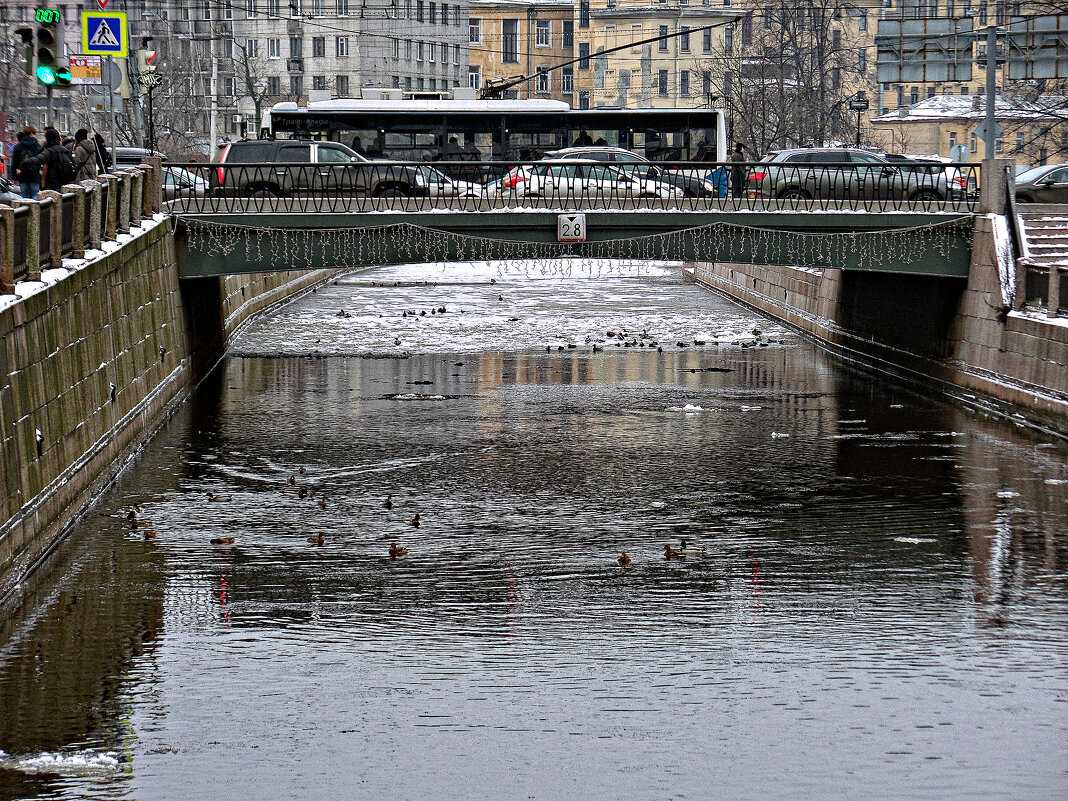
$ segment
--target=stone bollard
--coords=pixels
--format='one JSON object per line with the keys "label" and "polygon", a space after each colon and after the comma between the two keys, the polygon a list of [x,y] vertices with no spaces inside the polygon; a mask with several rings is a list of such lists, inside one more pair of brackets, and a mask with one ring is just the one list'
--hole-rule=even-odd
{"label": "stone bollard", "polygon": [[102,182],[106,181],[108,187],[107,198],[107,205],[103,217],[103,239],[114,240],[117,234],[119,199],[119,176],[112,174],[106,174],[98,177]]}
{"label": "stone bollard", "polygon": [[117,232],[122,233],[129,233],[130,228],[132,175],[124,169],[119,175],[118,194],[119,202],[117,215]]}
{"label": "stone bollard", "polygon": [[142,166],[148,168],[145,178],[146,180],[144,194],[144,216],[149,217],[162,211],[162,190],[163,186],[162,159],[158,157],[144,157],[141,162]]}
{"label": "stone bollard", "polygon": [[62,187],[62,192],[74,194],[72,229],[72,258],[83,258],[85,250],[84,244],[85,240],[86,212],[87,196],[86,187],[80,184],[69,184]]}
{"label": "stone bollard", "polygon": [[48,243],[43,243],[47,248],[47,261],[49,268],[62,267],[62,194],[53,190],[41,190],[38,194],[38,199],[41,203],[40,212],[42,216],[47,215],[48,223]]}
{"label": "stone bollard", "polygon": [[89,206],[88,232],[89,248],[99,249],[101,245],[101,228],[102,218],[104,214],[102,184],[96,180],[82,182],[87,192],[87,202]]}
{"label": "stone bollard", "polygon": [[0,204],[0,294],[14,294],[14,208],[7,205]]}
{"label": "stone bollard", "polygon": [[1015,187],[1015,161],[1011,159],[1000,159],[986,159],[982,160],[979,206],[979,213],[992,213],[1002,215],[1009,214],[1009,197]]}
{"label": "stone bollard", "polygon": [[26,200],[22,202],[28,207],[29,215],[27,222],[26,249],[27,259],[27,281],[41,281],[40,256],[40,242],[41,202],[37,200]]}
{"label": "stone bollard", "polygon": [[140,167],[135,166],[127,169],[130,185],[129,225],[132,227],[136,226],[142,218],[143,206],[143,196],[144,174]]}

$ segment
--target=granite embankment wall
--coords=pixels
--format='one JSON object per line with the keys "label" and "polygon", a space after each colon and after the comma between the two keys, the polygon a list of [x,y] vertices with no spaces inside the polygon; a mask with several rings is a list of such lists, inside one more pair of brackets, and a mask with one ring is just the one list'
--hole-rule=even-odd
{"label": "granite embankment wall", "polygon": [[14,597],[12,590],[43,564],[62,535],[102,488],[110,481],[219,357],[240,325],[258,312],[328,278],[334,271],[302,271],[179,281],[171,219],[158,215],[83,258],[63,260],[65,276],[56,280],[56,270],[46,271],[47,284],[21,284],[19,290],[37,290],[19,299],[0,295],[0,376],[0,416],[3,458],[0,462],[0,601]]}
{"label": "granite embankment wall", "polygon": [[803,331],[838,352],[933,386],[973,405],[1010,416],[1046,430],[1068,436],[1068,318],[1048,318],[1044,313],[1006,309],[995,233],[993,216],[977,217],[970,274],[967,280],[739,263],[697,264],[691,268],[694,280]]}

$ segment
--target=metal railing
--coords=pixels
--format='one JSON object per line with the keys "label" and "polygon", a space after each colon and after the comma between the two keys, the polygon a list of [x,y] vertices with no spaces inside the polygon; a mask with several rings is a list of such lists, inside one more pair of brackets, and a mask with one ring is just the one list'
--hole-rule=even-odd
{"label": "metal railing", "polygon": [[212,214],[238,212],[334,213],[380,211],[497,211],[529,208],[566,211],[631,209],[766,211],[840,210],[871,212],[913,211],[967,213],[977,209],[980,165],[901,161],[892,164],[816,163],[689,163],[667,162],[604,163],[585,160],[543,161],[415,162],[380,161],[338,164],[281,163],[231,164],[167,164],[173,182],[164,188],[163,199],[172,212],[188,214]]}

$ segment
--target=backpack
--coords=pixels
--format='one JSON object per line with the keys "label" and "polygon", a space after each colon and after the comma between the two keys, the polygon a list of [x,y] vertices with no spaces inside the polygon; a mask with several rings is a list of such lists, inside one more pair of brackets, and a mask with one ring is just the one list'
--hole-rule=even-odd
{"label": "backpack", "polygon": [[71,153],[61,145],[51,149],[51,157],[48,162],[50,184],[61,186],[73,182],[77,172]]}

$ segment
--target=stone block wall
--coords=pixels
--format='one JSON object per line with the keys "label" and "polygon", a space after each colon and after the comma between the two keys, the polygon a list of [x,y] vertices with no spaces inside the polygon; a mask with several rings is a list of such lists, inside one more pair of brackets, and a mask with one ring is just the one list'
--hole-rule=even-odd
{"label": "stone block wall", "polygon": [[0,308],[0,446],[0,604],[14,596],[11,590],[41,565],[63,534],[102,488],[121,470],[201,377],[222,356],[232,335],[255,314],[333,276],[337,270],[296,271],[180,281],[171,219],[161,219],[138,228],[119,247],[87,262],[67,262],[73,268],[68,276],[23,299]]}

